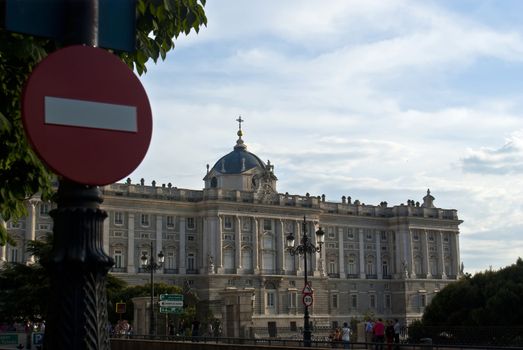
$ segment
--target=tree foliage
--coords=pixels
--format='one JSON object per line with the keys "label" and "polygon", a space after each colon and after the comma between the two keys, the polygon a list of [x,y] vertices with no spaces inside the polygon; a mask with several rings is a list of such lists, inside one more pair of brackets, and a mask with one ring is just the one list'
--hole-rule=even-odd
{"label": "tree foliage", "polygon": [[[0,267],[0,322],[8,322],[28,320],[35,321],[45,319],[46,316],[50,290],[50,282],[49,275],[43,266],[50,259],[52,247],[52,234],[48,234],[44,240],[28,241],[27,252],[34,256],[36,263],[29,265],[17,263],[6,263]],[[115,295],[118,295],[127,285],[124,281],[112,275],[110,273],[107,277],[107,291],[108,299]],[[111,309],[108,305],[109,312]]]}
{"label": "tree foliage", "polygon": [[422,321],[424,326],[469,326],[473,327],[480,326],[523,326],[523,261],[520,257],[515,264],[506,267],[498,271],[487,271],[477,274],[472,277],[467,277],[442,289],[426,308]]}
{"label": "tree foliage", "polygon": [[[60,48],[61,44],[51,39],[41,38],[28,35],[8,32],[0,27],[0,216],[3,220],[16,219],[26,215],[24,200],[39,192],[44,200],[50,199],[52,195],[52,184],[53,174],[44,166],[28,145],[21,121],[20,105],[23,86],[34,66],[50,53]],[[117,53],[125,63],[140,74],[146,72],[146,65],[150,59],[156,63],[158,58],[165,59],[168,52],[175,47],[174,40],[181,34],[189,34],[191,30],[197,31],[208,22],[204,10],[205,0],[137,0],[137,50],[133,53]],[[7,239],[7,233],[4,227],[0,224],[0,245],[4,245]]]}

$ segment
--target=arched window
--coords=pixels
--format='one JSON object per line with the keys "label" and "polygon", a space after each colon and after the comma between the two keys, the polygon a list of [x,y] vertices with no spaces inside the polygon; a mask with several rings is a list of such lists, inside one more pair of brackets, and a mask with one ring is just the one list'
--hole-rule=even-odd
{"label": "arched window", "polygon": [[368,256],[366,260],[366,274],[370,275],[374,275],[375,273],[375,260],[373,256]]}
{"label": "arched window", "polygon": [[388,276],[390,274],[388,261],[387,258],[383,258],[382,263],[382,272],[383,276]]}
{"label": "arched window", "polygon": [[353,274],[357,274],[357,270],[356,259],[354,255],[350,255],[348,259],[348,274],[355,275]]}
{"label": "arched window", "polygon": [[422,273],[422,260],[420,256],[416,256],[414,260],[414,273],[417,275],[421,275]]}

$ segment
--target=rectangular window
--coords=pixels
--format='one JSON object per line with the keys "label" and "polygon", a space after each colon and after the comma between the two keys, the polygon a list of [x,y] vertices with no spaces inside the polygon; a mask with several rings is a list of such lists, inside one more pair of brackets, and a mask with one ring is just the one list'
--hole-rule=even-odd
{"label": "rectangular window", "polygon": [[116,237],[121,237],[123,236],[123,232],[121,231],[113,231],[113,236]]}
{"label": "rectangular window", "polygon": [[187,269],[190,270],[194,270],[195,268],[195,258],[194,254],[189,254],[187,257]]}
{"label": "rectangular window", "polygon": [[265,219],[264,218],[263,223],[264,230],[268,231],[272,230],[272,221],[269,219]]}
{"label": "rectangular window", "polygon": [[242,227],[243,231],[250,231],[251,229],[251,223],[250,218],[243,218],[242,221]]}
{"label": "rectangular window", "polygon": [[444,234],[443,239],[444,242],[449,242],[449,238],[448,234]]}
{"label": "rectangular window", "polygon": [[428,239],[430,242],[434,242],[434,235],[433,234],[429,234]]}
{"label": "rectangular window", "polygon": [[331,297],[331,304],[332,308],[337,309],[338,307],[338,294],[332,294]]}
{"label": "rectangular window", "polygon": [[231,229],[233,228],[232,217],[228,216],[225,216],[224,221],[224,228],[227,229]]}
{"label": "rectangular window", "polygon": [[145,227],[148,227],[150,223],[149,222],[149,214],[141,214],[141,225]]}
{"label": "rectangular window", "polygon": [[274,308],[275,306],[275,293],[273,292],[267,292],[267,308]]}
{"label": "rectangular window", "polygon": [[352,229],[350,228],[348,229],[348,233],[347,235],[348,239],[353,240],[354,238],[354,233]]}
{"label": "rectangular window", "polygon": [[289,301],[289,307],[292,308],[296,308],[297,303],[296,301],[297,297],[297,293],[295,292],[290,292],[289,294],[289,298],[288,303]]}
{"label": "rectangular window", "polygon": [[51,227],[47,224],[39,224],[39,230],[49,230],[50,228]]}
{"label": "rectangular window", "polygon": [[295,331],[297,331],[297,323],[294,321],[290,321],[290,330],[294,332]]}
{"label": "rectangular window", "polygon": [[175,267],[175,257],[174,252],[169,252],[167,253],[166,262],[166,268],[169,269],[174,269]]}
{"label": "rectangular window", "polygon": [[187,228],[192,230],[193,229],[195,228],[195,219],[192,217],[188,217],[187,220]]}
{"label": "rectangular window", "polygon": [[117,225],[122,225],[123,223],[123,213],[121,212],[114,212],[114,224]]}
{"label": "rectangular window", "polygon": [[371,230],[365,230],[366,232],[366,239],[370,241],[371,239],[372,241],[373,236]]}
{"label": "rectangular window", "polygon": [[333,274],[337,273],[337,265],[335,261],[329,261],[328,266],[328,272],[329,274]]}
{"label": "rectangular window", "polygon": [[425,294],[421,294],[420,297],[420,307],[424,307],[422,308],[426,307],[426,296]]}
{"label": "rectangular window", "polygon": [[386,241],[387,240],[387,236],[386,231],[381,231],[380,236],[381,236],[381,240],[383,241]]}
{"label": "rectangular window", "polygon": [[48,216],[49,210],[49,204],[47,203],[40,203],[40,215],[43,216]]}
{"label": "rectangular window", "polygon": [[150,237],[149,233],[141,233],[140,236],[140,238],[145,239],[149,239]]}
{"label": "rectangular window", "polygon": [[357,299],[358,299],[356,294],[352,294],[351,297],[351,308],[356,309],[357,307]]}
{"label": "rectangular window", "polygon": [[414,232],[413,235],[413,240],[415,241],[419,241],[419,234],[416,232]]}
{"label": "rectangular window", "polygon": [[9,223],[10,228],[15,229],[20,229],[22,226],[20,222],[10,222],[10,225]]}
{"label": "rectangular window", "polygon": [[376,308],[376,296],[372,294],[369,297],[369,307],[372,308]]}
{"label": "rectangular window", "polygon": [[188,241],[194,241],[195,239],[194,235],[188,235],[187,238]]}
{"label": "rectangular window", "polygon": [[334,228],[332,227],[328,227],[328,238],[330,239],[334,239],[335,237]]}
{"label": "rectangular window", "polygon": [[122,268],[123,266],[123,255],[121,250],[115,250],[114,253],[114,260],[115,262],[114,267],[117,268]]}
{"label": "rectangular window", "polygon": [[174,217],[172,216],[167,216],[166,221],[166,227],[170,229],[174,228]]}
{"label": "rectangular window", "polygon": [[386,309],[390,309],[391,307],[391,296],[390,294],[386,294],[385,297],[385,307]]}

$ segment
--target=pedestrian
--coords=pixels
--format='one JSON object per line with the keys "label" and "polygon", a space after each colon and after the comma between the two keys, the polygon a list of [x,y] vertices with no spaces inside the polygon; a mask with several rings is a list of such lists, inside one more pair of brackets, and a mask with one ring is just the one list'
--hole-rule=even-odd
{"label": "pedestrian", "polygon": [[377,322],[374,325],[373,331],[375,344],[375,350],[383,350],[383,345],[385,338],[385,326],[382,322],[382,318],[378,318]]}
{"label": "pedestrian", "polygon": [[392,350],[392,346],[394,337],[394,328],[393,324],[391,320],[387,320],[387,325],[385,329],[385,333],[387,345],[387,350]]}
{"label": "pedestrian", "polygon": [[400,333],[401,327],[398,319],[397,318],[393,321],[395,321],[393,328],[394,328],[394,337],[395,349],[398,350],[399,350],[400,337]]}
{"label": "pedestrian", "polygon": [[344,322],[343,327],[341,331],[342,335],[342,340],[344,349],[349,349],[350,347],[350,335],[351,331],[349,327],[347,322]]}
{"label": "pedestrian", "polygon": [[365,324],[365,334],[366,348],[368,347],[368,343],[374,342],[373,330],[374,328],[374,322],[370,318]]}

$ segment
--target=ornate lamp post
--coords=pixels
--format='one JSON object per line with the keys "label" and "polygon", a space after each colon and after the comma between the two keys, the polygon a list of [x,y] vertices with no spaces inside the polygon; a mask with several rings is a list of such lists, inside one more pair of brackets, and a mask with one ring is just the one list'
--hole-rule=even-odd
{"label": "ornate lamp post", "polygon": [[[313,254],[321,252],[322,246],[324,242],[324,231],[319,227],[318,231],[316,231],[317,242],[318,246],[315,246],[307,234],[307,222],[305,216],[302,225],[302,230],[303,234],[301,240],[301,244],[295,246],[295,239],[293,233],[289,233],[287,237],[287,251],[293,256],[297,254],[299,255],[303,255],[304,259],[304,286],[307,286],[308,282],[307,259],[307,253],[312,255]],[[310,327],[308,306],[304,304],[304,321],[303,342],[305,347],[311,347],[311,331]]]}
{"label": "ornate lamp post", "polygon": [[156,335],[156,325],[154,311],[154,272],[162,267],[164,260],[164,255],[161,251],[157,256],[159,262],[156,262],[153,254],[153,243],[151,240],[150,247],[150,262],[145,252],[141,257],[142,268],[150,273],[150,282],[151,286],[150,299],[150,310],[149,335],[152,336]]}

